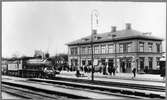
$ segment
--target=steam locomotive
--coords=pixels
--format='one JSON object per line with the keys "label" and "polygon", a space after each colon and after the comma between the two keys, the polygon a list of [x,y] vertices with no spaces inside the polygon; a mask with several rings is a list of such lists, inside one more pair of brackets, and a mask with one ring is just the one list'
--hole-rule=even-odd
{"label": "steam locomotive", "polygon": [[47,60],[47,59],[31,58],[27,58],[25,59],[19,59],[9,60],[5,63],[1,66],[3,66],[2,69],[2,73],[6,75],[21,77],[28,78],[51,78],[55,77],[55,75],[60,73],[59,71],[55,69],[56,68],[52,65],[51,61]]}

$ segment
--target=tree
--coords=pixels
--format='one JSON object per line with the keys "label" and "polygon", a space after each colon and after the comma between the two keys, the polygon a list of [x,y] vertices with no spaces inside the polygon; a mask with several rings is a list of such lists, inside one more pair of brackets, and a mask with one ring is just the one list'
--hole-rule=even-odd
{"label": "tree", "polygon": [[49,52],[48,54],[47,52],[45,55],[46,58],[49,58],[50,56]]}
{"label": "tree", "polygon": [[13,59],[14,60],[19,58],[20,56],[20,54],[17,50],[14,54],[13,52],[11,59]]}
{"label": "tree", "polygon": [[43,58],[43,54],[45,54],[40,50],[35,50],[34,56],[35,58],[39,58],[42,59]]}
{"label": "tree", "polygon": [[19,54],[18,53],[14,53],[13,55],[12,53],[12,58],[19,58]]}

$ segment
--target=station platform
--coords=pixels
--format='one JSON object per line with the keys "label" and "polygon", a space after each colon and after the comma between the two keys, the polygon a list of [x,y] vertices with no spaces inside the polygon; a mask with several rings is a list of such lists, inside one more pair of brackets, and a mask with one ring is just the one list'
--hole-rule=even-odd
{"label": "station platform", "polygon": [[[157,86],[161,86],[165,88],[166,86],[166,80],[162,80],[164,79],[159,75],[143,74],[137,74],[136,78],[132,79],[132,76],[134,76],[130,73],[116,73],[116,75],[115,76],[107,75],[102,75],[102,73],[94,73],[94,80],[100,81],[115,82],[126,83],[137,84],[146,85]],[[91,73],[86,73],[80,72],[85,75],[83,76],[85,77],[77,77],[75,76],[76,72],[61,71],[61,73],[56,75],[56,77],[68,78],[71,79],[69,78],[76,79],[80,79],[91,80]],[[7,79],[20,80],[26,80],[26,78],[22,78],[10,76],[2,76],[2,80],[3,78]]]}
{"label": "station platform", "polygon": [[[125,83],[138,84],[157,86],[161,86],[165,88],[166,87],[166,83],[165,83],[166,81],[162,79],[164,78],[160,77],[160,75],[143,74],[137,74],[137,75],[133,80],[132,78],[133,74],[131,73],[116,73],[116,75],[115,76],[107,75],[102,75],[102,73],[94,73],[94,80],[102,81],[115,82]],[[59,77],[72,78],[78,79],[82,79],[91,80],[91,73],[86,73],[80,72],[85,75],[83,76],[85,77],[76,77],[75,74],[77,72],[72,71],[74,72],[61,71],[61,73],[55,76]]]}

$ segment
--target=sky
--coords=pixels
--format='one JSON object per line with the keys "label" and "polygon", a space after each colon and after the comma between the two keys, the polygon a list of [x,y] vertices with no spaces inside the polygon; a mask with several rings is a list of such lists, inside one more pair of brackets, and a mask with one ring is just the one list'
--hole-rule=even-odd
{"label": "sky", "polygon": [[2,57],[11,57],[16,54],[19,56],[27,55],[25,56],[33,56],[35,50],[41,50],[45,52],[49,52],[52,56],[59,53],[68,53],[68,48],[66,44],[67,43],[91,34],[91,13],[95,8],[98,12],[99,19],[98,32],[99,33],[107,32],[111,31],[111,26],[116,26],[118,31],[119,30],[125,29],[125,23],[131,23],[133,29],[143,32],[152,32],[152,35],[162,38],[165,40],[163,43],[163,51],[165,51],[166,46],[166,7],[165,3],[137,2],[109,2],[105,1],[105,2],[101,1],[89,2],[84,1],[80,2],[74,1],[73,2],[69,1],[59,2],[61,1],[51,2],[44,1],[42,2],[37,1],[32,2],[2,2]]}

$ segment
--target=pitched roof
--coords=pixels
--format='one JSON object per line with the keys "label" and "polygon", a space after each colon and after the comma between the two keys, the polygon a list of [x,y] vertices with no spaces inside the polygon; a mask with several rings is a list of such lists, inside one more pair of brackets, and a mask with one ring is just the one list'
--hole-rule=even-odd
{"label": "pitched roof", "polygon": [[[145,35],[141,32],[131,29],[123,29],[125,30],[121,30],[119,31],[113,32],[99,33],[94,35],[93,38],[93,42],[99,42],[112,41],[116,40],[131,39],[137,38],[149,40],[151,39],[152,40],[157,40],[162,41],[163,39],[153,36],[149,35]],[[67,43],[67,45],[83,44],[90,43],[91,41],[91,35],[84,37],[80,39]],[[113,39],[114,34],[115,36]]]}

